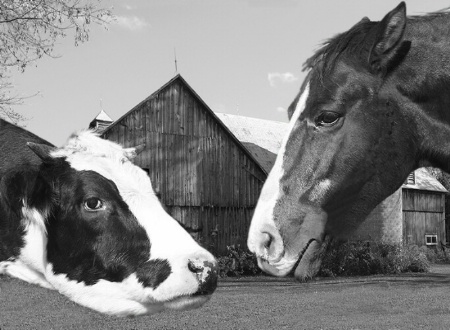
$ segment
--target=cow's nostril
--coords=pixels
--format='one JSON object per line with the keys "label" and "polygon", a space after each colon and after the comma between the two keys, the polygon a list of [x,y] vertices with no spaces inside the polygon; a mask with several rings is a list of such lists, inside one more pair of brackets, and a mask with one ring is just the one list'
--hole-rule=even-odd
{"label": "cow's nostril", "polygon": [[204,269],[203,265],[198,262],[198,261],[196,262],[189,260],[188,264],[188,268],[191,272],[196,274],[201,273],[202,273]]}
{"label": "cow's nostril", "polygon": [[218,266],[216,261],[194,260],[196,261],[189,260],[188,265],[188,269],[196,276],[199,286],[197,292],[193,295],[208,295],[212,294],[215,290],[217,286],[218,270]]}

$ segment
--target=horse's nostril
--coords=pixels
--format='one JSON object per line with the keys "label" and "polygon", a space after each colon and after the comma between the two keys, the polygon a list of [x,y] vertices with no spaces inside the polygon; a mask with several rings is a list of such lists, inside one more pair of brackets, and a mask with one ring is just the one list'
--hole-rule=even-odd
{"label": "horse's nostril", "polygon": [[266,232],[267,233],[263,233],[264,237],[263,240],[264,244],[264,248],[268,250],[270,249],[273,239],[273,236]]}

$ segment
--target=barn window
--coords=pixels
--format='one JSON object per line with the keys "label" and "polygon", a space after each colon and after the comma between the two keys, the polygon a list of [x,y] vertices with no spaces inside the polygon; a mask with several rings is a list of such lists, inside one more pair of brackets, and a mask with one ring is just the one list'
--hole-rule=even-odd
{"label": "barn window", "polygon": [[426,246],[427,245],[437,245],[437,235],[425,235]]}
{"label": "barn window", "polygon": [[411,172],[408,176],[406,181],[405,184],[409,184],[414,185],[415,183],[415,172],[413,172],[415,171]]}

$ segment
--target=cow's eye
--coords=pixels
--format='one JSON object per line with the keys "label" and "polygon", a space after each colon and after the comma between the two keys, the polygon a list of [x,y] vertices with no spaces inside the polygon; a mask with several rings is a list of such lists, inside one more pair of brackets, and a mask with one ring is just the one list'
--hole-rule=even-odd
{"label": "cow's eye", "polygon": [[319,126],[331,126],[337,123],[340,118],[341,118],[341,114],[331,111],[325,111],[320,114],[319,115],[316,120],[316,125]]}
{"label": "cow's eye", "polygon": [[100,199],[95,197],[91,197],[91,198],[86,199],[84,203],[84,208],[88,211],[96,211],[100,210],[104,208],[104,204],[103,203]]}

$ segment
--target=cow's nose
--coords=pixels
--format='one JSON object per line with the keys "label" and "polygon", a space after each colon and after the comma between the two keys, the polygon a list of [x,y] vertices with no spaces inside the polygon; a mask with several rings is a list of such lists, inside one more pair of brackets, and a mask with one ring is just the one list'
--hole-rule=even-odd
{"label": "cow's nose", "polygon": [[284,253],[284,248],[283,241],[277,229],[275,228],[270,228],[270,226],[264,226],[263,230],[251,230],[249,234],[248,241],[248,246],[250,250],[256,254],[256,256],[271,263],[276,263],[283,257]]}
{"label": "cow's nose", "polygon": [[188,268],[197,278],[198,284],[199,282],[199,287],[197,291],[194,295],[207,295],[212,294],[215,290],[217,286],[218,270],[218,266],[216,260],[211,260],[193,259],[188,261]]}

